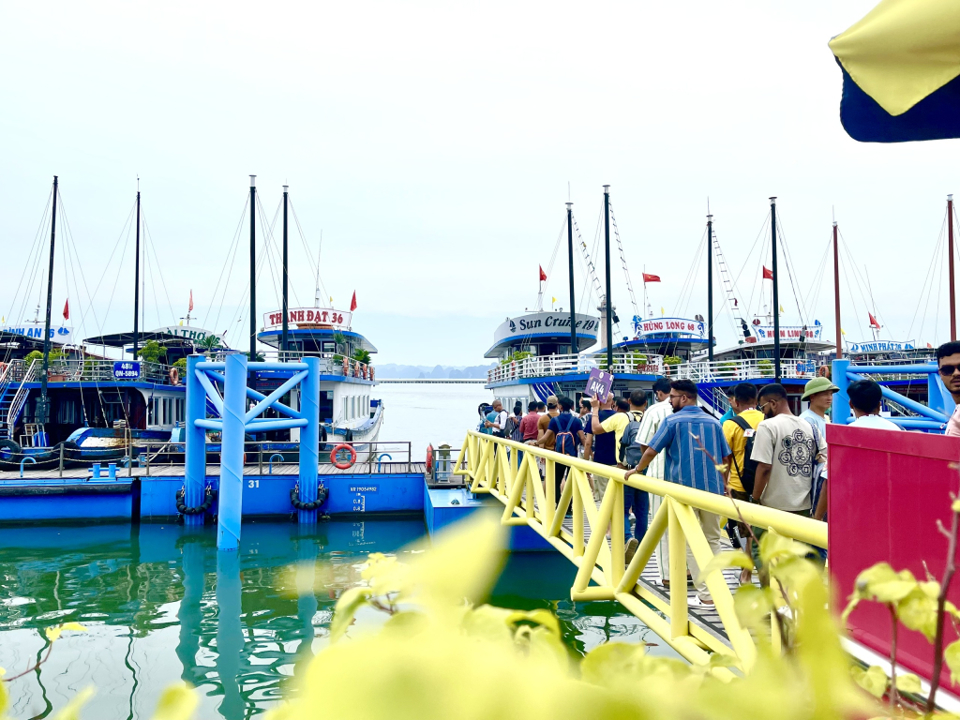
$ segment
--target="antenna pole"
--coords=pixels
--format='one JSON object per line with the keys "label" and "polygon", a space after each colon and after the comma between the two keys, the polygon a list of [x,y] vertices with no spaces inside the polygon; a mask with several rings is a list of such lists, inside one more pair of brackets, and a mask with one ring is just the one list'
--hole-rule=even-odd
{"label": "antenna pole", "polygon": [[250,302],[250,317],[249,321],[250,331],[250,347],[249,358],[251,363],[256,360],[257,329],[256,312],[256,262],[255,241],[256,237],[255,226],[256,200],[256,188],[255,183],[256,175],[250,175]]}
{"label": "antenna pole", "polygon": [[839,257],[838,248],[838,226],[835,220],[833,222],[833,251],[834,273],[835,316],[836,354],[836,359],[842,359],[842,339],[840,305]]}
{"label": "antenna pole", "polygon": [[578,352],[576,329],[575,294],[574,266],[573,255],[572,202],[566,202],[567,214],[568,244],[569,279],[570,293],[570,321],[571,343],[571,354],[576,355]]}
{"label": "antenna pole", "polygon": [[47,297],[41,380],[41,397],[36,409],[36,419],[39,424],[46,424],[49,418],[48,381],[52,305],[54,272],[55,244],[56,215],[58,195],[58,176],[54,176],[49,263]]}
{"label": "antenna pole", "polygon": [[[283,245],[282,249],[283,255],[282,286],[282,328],[280,349],[282,354],[287,351],[288,341],[288,238],[288,185],[283,185]],[[284,359],[281,354],[281,361]]]}
{"label": "antenna pole", "polygon": [[140,236],[141,196],[138,188],[136,200],[136,233],[135,256],[135,282],[134,305],[133,344],[133,360],[136,361],[138,357],[139,343],[139,300],[140,278]]}
{"label": "antenna pole", "polygon": [[714,362],[714,320],[713,297],[714,293],[713,288],[713,253],[712,214],[707,214],[707,220],[708,244],[707,249],[708,283],[708,321],[707,325],[708,331],[708,362]]}
{"label": "antenna pole", "polygon": [[780,336],[780,330],[778,280],[776,207],[776,197],[770,197],[771,215],[772,250],[773,298],[774,338],[774,371],[775,382],[779,383],[781,379]]}
{"label": "antenna pole", "polygon": [[605,306],[606,318],[605,316],[606,337],[607,371],[612,373],[613,365],[612,311],[611,282],[610,232],[609,190],[610,185],[604,185],[604,216],[605,238],[605,276],[606,283]]}
{"label": "antenna pole", "polygon": [[953,213],[953,195],[949,194],[947,200],[947,208],[948,216],[947,220],[948,230],[948,244],[949,286],[950,320],[950,337],[951,341],[956,341],[957,337],[956,312],[955,281],[954,236]]}

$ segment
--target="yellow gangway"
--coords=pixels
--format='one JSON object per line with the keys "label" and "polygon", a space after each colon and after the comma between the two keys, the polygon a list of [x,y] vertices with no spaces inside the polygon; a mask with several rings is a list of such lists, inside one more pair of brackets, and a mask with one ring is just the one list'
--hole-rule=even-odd
{"label": "yellow gangway", "polygon": [[[672,583],[667,600],[639,578],[663,535],[667,532],[671,578],[686,578],[686,544],[702,569],[714,556],[692,509],[701,509],[726,517],[740,517],[751,525],[775,529],[779,534],[818,547],[827,548],[827,524],[822,522],[641,475],[624,480],[624,470],[472,431],[465,438],[454,472],[469,479],[471,492],[488,494],[504,504],[503,525],[528,525],[579,568],[571,592],[572,600],[617,600],[692,663],[708,663],[710,653],[734,653],[747,673],[753,667],[757,651],[753,638],[740,624],[734,610],[733,595],[719,571],[705,579],[727,638],[722,638],[690,619],[686,582]],[[664,498],[629,566],[624,561],[624,483]],[[598,508],[586,473],[610,479]],[[556,463],[570,467],[561,496],[557,498],[553,480]],[[542,483],[536,459],[544,458],[547,482]],[[572,503],[572,531],[564,528],[563,520]],[[729,670],[719,669],[717,675],[729,674]]]}

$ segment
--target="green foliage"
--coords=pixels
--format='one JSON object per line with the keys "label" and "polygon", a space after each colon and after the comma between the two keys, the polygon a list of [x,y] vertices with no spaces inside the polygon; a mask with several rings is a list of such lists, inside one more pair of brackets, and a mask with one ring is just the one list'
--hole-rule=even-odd
{"label": "green foliage", "polygon": [[181,375],[186,372],[187,362],[187,358],[183,357],[173,363],[172,367],[177,368]]}
{"label": "green foliage", "polygon": [[758,371],[762,377],[772,377],[774,374],[774,366],[772,361],[767,359],[762,359],[757,362]]}
{"label": "green foliage", "polygon": [[42,360],[43,354],[40,350],[34,350],[26,355],[24,359],[27,365],[31,363],[35,360]]}
{"label": "green foliage", "polygon": [[371,355],[369,351],[365,349],[359,348],[353,352],[352,359],[360,362],[368,366],[371,362]]}
{"label": "green foliage", "polygon": [[211,333],[204,336],[204,338],[197,343],[197,346],[205,351],[209,352],[217,349],[221,347],[220,338]]}
{"label": "green foliage", "polygon": [[512,362],[516,361],[518,362],[532,355],[529,351],[518,351],[511,354],[505,358],[500,361],[500,365],[506,365]]}
{"label": "green foliage", "polygon": [[145,362],[156,363],[160,362],[161,358],[165,358],[166,354],[166,348],[154,340],[148,340],[138,352],[138,357]]}
{"label": "green foliage", "polygon": [[667,355],[669,356],[665,356],[663,361],[665,365],[672,365],[670,366],[678,365],[682,363],[682,358],[678,356],[671,356]]}

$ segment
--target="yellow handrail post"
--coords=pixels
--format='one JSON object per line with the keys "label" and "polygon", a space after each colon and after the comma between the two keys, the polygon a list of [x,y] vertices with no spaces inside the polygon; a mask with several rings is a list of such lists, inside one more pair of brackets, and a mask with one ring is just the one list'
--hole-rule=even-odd
{"label": "yellow handrail post", "polygon": [[610,551],[611,555],[611,565],[609,577],[611,585],[617,586],[623,576],[625,565],[624,547],[625,543],[625,517],[623,483],[621,479],[611,478],[608,485],[615,484],[614,501],[614,506],[612,510]]}
{"label": "yellow handrail post", "polygon": [[577,593],[583,592],[589,584],[595,564],[602,546],[606,543],[606,534],[611,516],[611,511],[615,504],[614,493],[611,493],[609,485],[603,499],[598,514],[598,521],[591,529],[591,534],[582,560],[579,566],[572,592]]}
{"label": "yellow handrail post", "polygon": [[574,557],[582,557],[584,553],[584,508],[579,486],[574,475],[576,471],[572,468],[569,468],[565,483],[571,487],[572,499],[573,541],[573,549]]}
{"label": "yellow handrail post", "polygon": [[667,531],[669,512],[668,503],[661,503],[640,543],[632,561],[618,584],[616,592],[620,593],[628,591],[638,582],[641,574],[663,534]]}
{"label": "yellow handrail post", "polygon": [[668,540],[670,579],[671,638],[675,639],[689,634],[688,623],[686,545],[675,507],[676,503],[672,498],[667,498],[669,509]]}

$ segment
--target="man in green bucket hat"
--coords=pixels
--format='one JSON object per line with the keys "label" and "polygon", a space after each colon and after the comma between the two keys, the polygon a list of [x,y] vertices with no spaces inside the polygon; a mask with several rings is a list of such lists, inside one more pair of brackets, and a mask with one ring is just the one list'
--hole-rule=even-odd
{"label": "man in green bucket hat", "polygon": [[[814,431],[815,436],[819,434],[819,438],[826,442],[826,433],[827,413],[832,405],[833,395],[840,390],[828,377],[816,377],[806,383],[801,399],[809,402],[808,408],[801,413],[800,417],[810,423]],[[823,490],[826,480],[826,462],[814,472],[812,516],[816,519],[823,519],[826,511],[826,494]]]}

